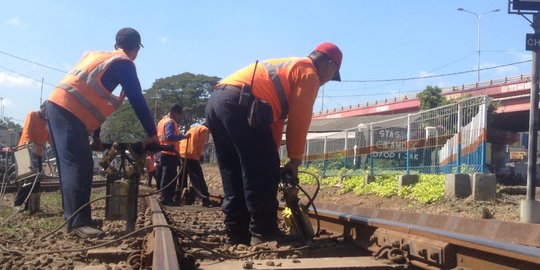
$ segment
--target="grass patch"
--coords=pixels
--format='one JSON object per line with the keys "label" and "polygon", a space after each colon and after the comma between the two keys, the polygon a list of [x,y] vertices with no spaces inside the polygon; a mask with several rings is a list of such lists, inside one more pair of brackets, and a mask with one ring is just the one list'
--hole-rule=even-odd
{"label": "grass patch", "polygon": [[[348,170],[342,168],[337,175],[327,177],[320,180],[322,186],[334,186],[339,183],[341,185],[339,193],[344,194],[349,192],[353,192],[358,195],[374,195],[386,198],[397,196],[424,204],[440,201],[444,198],[444,175],[424,174],[419,174],[419,182],[413,185],[403,187],[398,191],[398,176],[404,174],[404,172],[398,171],[385,171],[375,176],[375,181],[365,184],[365,173],[357,175],[356,171]],[[300,184],[315,184],[316,180],[312,176],[299,174]],[[320,170],[311,167],[300,169],[321,176]]]}

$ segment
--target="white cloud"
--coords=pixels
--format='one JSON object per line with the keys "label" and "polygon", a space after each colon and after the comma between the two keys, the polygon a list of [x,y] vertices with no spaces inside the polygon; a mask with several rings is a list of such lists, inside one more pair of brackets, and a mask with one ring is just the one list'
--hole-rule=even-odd
{"label": "white cloud", "polygon": [[10,19],[9,19],[7,23],[12,26],[17,27],[21,25],[22,23],[22,19],[19,17],[14,17]]}
{"label": "white cloud", "polygon": [[[427,78],[416,80],[417,81],[416,86],[417,86],[419,91],[423,91],[424,90],[426,86],[436,86],[440,88],[444,88],[449,87],[449,83],[447,82],[443,79],[445,77],[435,77],[431,78]],[[439,75],[439,74],[426,71],[420,71],[417,76],[420,77],[428,77],[435,76]]]}
{"label": "white cloud", "polygon": [[169,39],[169,37],[167,36],[162,37],[160,39],[160,43],[163,44],[167,43]]}
{"label": "white cloud", "polygon": [[532,60],[532,55],[529,51],[528,53],[518,53],[516,56],[516,57],[518,60],[519,61],[523,61]]}
{"label": "white cloud", "polygon": [[2,105],[5,107],[3,108],[8,108],[12,107],[14,103],[13,102],[12,100],[6,98],[2,98],[1,106]]}
{"label": "white cloud", "polygon": [[[504,66],[498,67],[492,70],[495,72],[496,76],[503,76],[501,77],[509,76],[513,76],[517,74],[519,74],[520,70],[518,66],[512,65],[508,65],[510,66]],[[481,69],[494,67],[499,66],[499,64],[493,63],[482,63],[481,65]]]}
{"label": "white cloud", "polygon": [[423,79],[419,79],[415,80],[417,86],[424,86],[429,83],[433,82],[436,78],[423,78],[425,77],[429,77],[437,75],[438,74],[434,73],[426,71],[420,71],[416,76]]}
{"label": "white cloud", "polygon": [[425,71],[421,71],[420,73],[419,71],[418,77],[424,77],[433,76],[437,74]]}
{"label": "white cloud", "polygon": [[24,77],[11,75],[4,72],[0,72],[0,87],[20,88],[29,87],[36,87],[37,84],[32,80]]}
{"label": "white cloud", "polygon": [[509,51],[508,54],[511,58],[510,62],[511,61],[519,62],[524,61],[532,60],[532,52],[514,51]]}

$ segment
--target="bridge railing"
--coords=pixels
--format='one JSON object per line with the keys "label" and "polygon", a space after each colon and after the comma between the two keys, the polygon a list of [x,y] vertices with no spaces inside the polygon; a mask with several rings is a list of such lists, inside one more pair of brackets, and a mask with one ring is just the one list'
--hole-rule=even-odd
{"label": "bridge railing", "polygon": [[[314,134],[310,134],[305,147],[304,165],[308,167],[313,166],[317,167],[326,175],[334,175],[343,168],[377,174],[387,170],[441,174],[453,172],[483,172],[485,168],[487,107],[489,103],[489,96],[474,96],[460,101],[456,103],[382,121],[360,124],[358,127],[316,137]],[[286,158],[286,146],[281,146],[280,152],[282,159]]]}
{"label": "bridge railing", "polygon": [[[467,84],[456,86],[442,88],[442,94],[449,94],[457,92],[468,91],[472,91],[481,88],[497,86],[510,84],[515,83],[526,82],[531,81],[531,74],[522,74],[517,76],[505,77],[500,79],[484,81],[483,82]],[[370,107],[386,104],[399,102],[408,100],[412,100],[416,99],[416,94],[411,94],[407,95],[400,95],[382,100],[373,101],[355,105],[351,105],[339,108],[328,109],[324,111],[314,113],[313,115],[314,117],[319,116],[347,111],[349,110]]]}

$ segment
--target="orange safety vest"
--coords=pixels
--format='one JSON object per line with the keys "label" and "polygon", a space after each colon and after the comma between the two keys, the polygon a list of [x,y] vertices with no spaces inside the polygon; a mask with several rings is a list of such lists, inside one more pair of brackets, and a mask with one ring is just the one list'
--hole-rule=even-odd
{"label": "orange safety vest", "polygon": [[19,142],[18,146],[22,146],[28,143],[34,143],[36,146],[36,151],[38,156],[42,156],[43,148],[44,144],[48,141],[49,137],[48,135],[48,131],[46,127],[46,121],[40,117],[38,112],[34,111],[27,114],[24,125]]}
{"label": "orange safety vest", "polygon": [[[168,122],[172,121],[172,122],[174,126],[174,131],[175,135],[179,135],[180,134],[178,124],[168,115],[166,115],[158,122],[157,131],[158,138],[161,145],[166,145],[173,144],[178,152],[179,150],[179,141],[170,141],[165,138],[165,127]],[[169,151],[161,151],[161,154],[162,153],[170,155],[176,155],[176,153]]]}
{"label": "orange safety vest", "polygon": [[61,82],[56,87],[53,91],[48,100],[64,108],[73,114],[86,125],[89,134],[96,130],[105,120],[111,114],[116,111],[123,101],[125,96],[123,90],[118,97],[108,91],[101,81],[103,75],[112,63],[119,60],[126,60],[133,61],[121,50],[117,50],[110,52],[87,52],[79,62]]}
{"label": "orange safety vest", "polygon": [[201,125],[190,128],[187,133],[191,134],[190,139],[185,139],[180,141],[180,155],[181,157],[193,160],[199,160],[205,144],[209,137],[209,130],[205,125]]}
{"label": "orange safety vest", "polygon": [[[314,67],[311,60],[308,58],[289,57],[291,58],[280,58],[267,60],[259,62],[254,77],[254,84],[252,88],[253,93],[256,98],[269,102],[272,108],[274,122],[286,119],[288,114],[288,98],[294,85],[290,85],[291,70],[298,65],[308,65]],[[241,87],[243,84],[250,85],[255,64],[251,64],[222,80],[218,85],[231,85]]]}
{"label": "orange safety vest", "polygon": [[[299,158],[303,157],[306,134],[311,117],[313,104],[315,98],[320,84],[316,68],[310,58],[306,57],[301,58],[295,57],[266,60],[259,62],[255,73],[252,88],[252,92],[257,99],[265,101],[271,105],[273,113],[273,122],[271,126],[273,137],[277,148],[281,145],[282,136],[284,125],[284,119],[294,117],[288,115],[290,100],[295,100],[294,106],[298,113],[298,108],[303,108],[303,113],[307,118],[307,126],[300,131],[290,132],[291,126],[287,126],[287,135],[288,153],[290,157]],[[230,85],[241,87],[243,84],[250,85],[254,70],[255,64],[251,64],[227,77],[221,81],[217,86],[224,85]],[[303,91],[308,91],[313,95],[312,99],[298,100],[299,94],[298,87],[305,87],[307,83],[311,89],[303,89]],[[298,115],[293,116],[298,120]],[[301,94],[304,98],[305,92]]]}

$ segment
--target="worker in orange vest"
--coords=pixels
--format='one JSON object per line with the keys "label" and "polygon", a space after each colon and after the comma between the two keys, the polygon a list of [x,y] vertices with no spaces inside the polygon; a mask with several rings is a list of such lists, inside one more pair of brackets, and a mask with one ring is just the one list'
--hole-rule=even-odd
{"label": "worker in orange vest", "polygon": [[[90,206],[86,206],[76,214],[77,210],[89,202],[93,175],[93,167],[92,150],[102,150],[102,145],[100,137],[100,126],[122,103],[126,96],[148,136],[144,143],[158,143],[156,128],[154,122],[142,93],[141,87],[136,71],[134,62],[142,45],[140,35],[134,28],[121,28],[116,35],[115,51],[86,52],[81,59],[55,88],[49,97],[46,107],[47,118],[53,147],[56,153],[59,171],[64,212],[64,219],[72,218],[66,225],[68,232],[73,233],[83,238],[92,237],[97,237],[103,234],[101,230],[93,227]],[[114,89],[120,85],[122,90],[118,96],[113,94]],[[90,135],[94,139],[88,144]]]}
{"label": "worker in orange vest", "polygon": [[313,106],[320,86],[331,80],[340,80],[340,69],[342,58],[342,52],[334,43],[324,42],[319,45],[306,57],[294,57],[267,60],[250,65],[223,79],[215,88],[206,106],[206,116],[213,139],[221,173],[224,192],[223,209],[228,243],[256,244],[266,241],[284,239],[277,226],[277,189],[280,175],[280,158],[277,150],[280,145],[285,121],[287,119],[286,141],[287,151],[290,161],[284,168],[294,176],[298,175],[298,167],[302,161],[307,133],[311,120]]}
{"label": "worker in orange vest", "polygon": [[[211,202],[209,199],[209,195],[208,188],[206,184],[203,171],[200,162],[200,158],[205,145],[209,137],[209,130],[206,123],[190,128],[186,134],[190,134],[190,139],[180,141],[180,156],[186,161],[182,165],[186,167],[186,173],[181,176],[181,187],[187,188],[187,177],[188,175],[196,195],[201,198],[203,206],[207,207],[211,206]],[[177,190],[177,193],[181,194],[183,190]]]}
{"label": "worker in orange vest", "polygon": [[[46,125],[45,114],[45,106],[43,103],[39,111],[33,111],[27,114],[22,131],[18,146],[23,146],[32,143],[36,150],[31,152],[32,157],[32,161],[39,172],[42,172],[42,155],[45,143],[49,142],[49,137]],[[27,183],[20,186],[17,192],[14,203],[15,206],[21,206],[25,201],[31,190],[34,194],[39,192],[40,184],[39,179],[32,189],[32,183]],[[28,209],[28,204],[26,201],[24,209]]]}
{"label": "worker in orange vest", "polygon": [[175,151],[160,151],[161,180],[160,181],[161,197],[160,201],[162,205],[177,206],[181,203],[173,200],[177,181],[178,166],[180,163],[180,158],[178,154],[179,150],[179,141],[190,137],[190,134],[182,135],[179,130],[178,123],[180,119],[183,108],[180,104],[174,104],[170,109],[168,114],[166,115],[158,122],[157,131],[160,145],[174,145]]}

